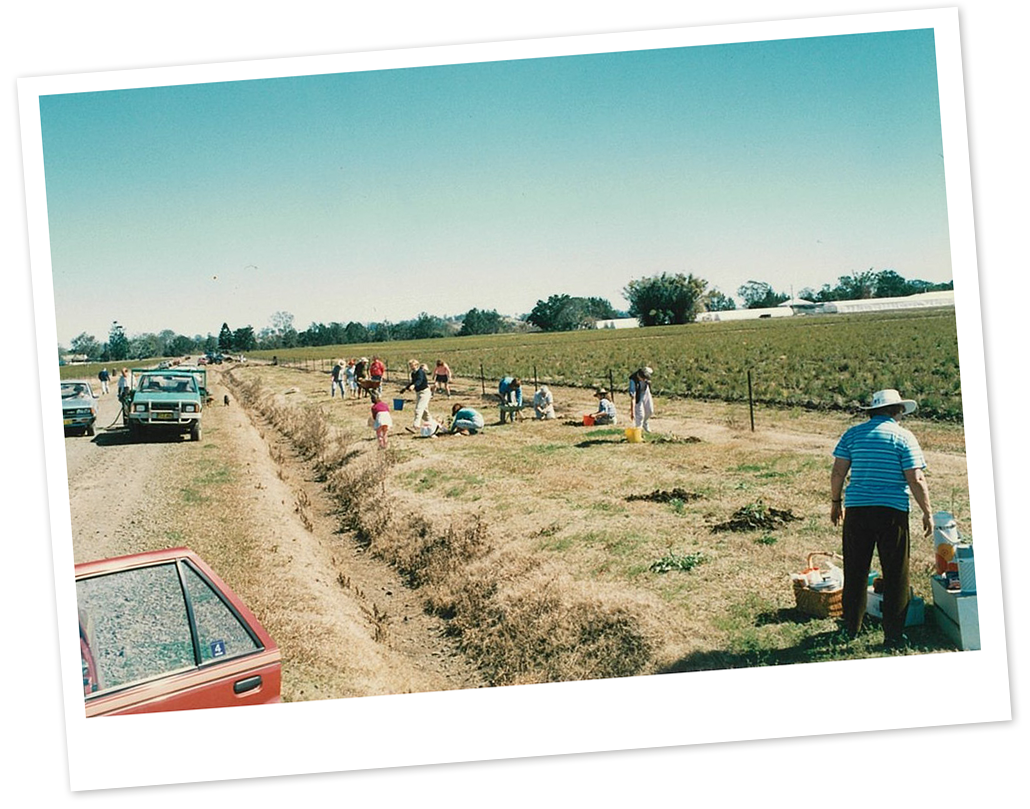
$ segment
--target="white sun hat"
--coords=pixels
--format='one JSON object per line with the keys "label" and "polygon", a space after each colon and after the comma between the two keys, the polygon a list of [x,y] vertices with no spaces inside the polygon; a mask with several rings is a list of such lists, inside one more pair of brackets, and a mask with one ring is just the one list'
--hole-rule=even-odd
{"label": "white sun hat", "polygon": [[862,410],[870,410],[877,409],[894,405],[904,405],[904,414],[910,414],[916,411],[917,407],[917,403],[913,400],[909,399],[902,399],[898,391],[894,389],[886,389],[875,392],[872,396],[871,404],[867,406],[860,406]]}

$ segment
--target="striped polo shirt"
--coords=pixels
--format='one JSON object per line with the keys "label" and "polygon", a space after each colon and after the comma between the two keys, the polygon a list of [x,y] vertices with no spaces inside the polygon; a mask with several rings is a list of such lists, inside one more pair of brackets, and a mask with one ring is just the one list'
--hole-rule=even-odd
{"label": "striped polo shirt", "polygon": [[844,496],[844,508],[856,506],[884,506],[908,512],[910,491],[904,474],[905,470],[925,468],[924,456],[915,436],[888,416],[874,416],[864,423],[855,426],[846,431],[833,451],[833,457],[851,461],[850,477]]}

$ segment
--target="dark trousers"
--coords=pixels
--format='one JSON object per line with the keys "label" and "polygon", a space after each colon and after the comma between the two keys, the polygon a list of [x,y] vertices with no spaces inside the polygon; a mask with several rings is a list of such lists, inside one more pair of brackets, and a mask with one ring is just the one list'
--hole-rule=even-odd
{"label": "dark trousers", "polygon": [[874,547],[877,551],[882,570],[883,586],[882,608],[884,639],[887,643],[900,641],[902,635],[910,597],[909,572],[909,543],[908,512],[881,506],[847,507],[843,526],[844,584],[842,599],[843,615],[847,631],[853,636],[859,632],[866,611],[868,578]]}

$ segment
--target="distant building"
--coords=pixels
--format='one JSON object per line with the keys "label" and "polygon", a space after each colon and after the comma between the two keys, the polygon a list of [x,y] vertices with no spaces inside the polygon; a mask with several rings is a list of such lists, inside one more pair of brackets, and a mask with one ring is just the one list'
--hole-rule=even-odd
{"label": "distant building", "polygon": [[812,313],[818,310],[821,305],[806,299],[792,298],[778,304],[779,307],[789,307],[796,314],[805,314]]}
{"label": "distant building", "polygon": [[614,318],[616,319],[600,320],[596,321],[595,328],[600,329],[611,329],[634,328],[639,327],[639,322],[637,318]]}
{"label": "distant building", "polygon": [[699,314],[696,318],[697,322],[719,322],[786,317],[793,315],[793,309],[779,306],[770,308],[740,309],[704,312]]}

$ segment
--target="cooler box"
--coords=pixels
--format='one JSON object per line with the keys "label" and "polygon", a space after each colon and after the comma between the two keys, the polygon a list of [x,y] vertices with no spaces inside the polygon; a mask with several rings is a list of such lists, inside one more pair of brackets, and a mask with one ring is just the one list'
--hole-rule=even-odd
{"label": "cooler box", "polygon": [[944,576],[931,576],[931,582],[935,616],[938,627],[962,650],[980,650],[980,643],[977,598],[976,594],[947,590]]}
{"label": "cooler box", "polygon": [[[910,598],[905,624],[906,627],[924,624],[925,616],[925,605],[923,599],[914,596]],[[867,599],[866,614],[878,620],[882,620],[882,594],[874,592],[871,585],[868,589]]]}

